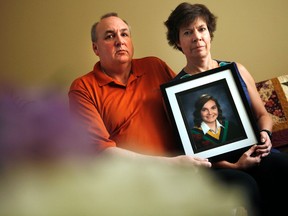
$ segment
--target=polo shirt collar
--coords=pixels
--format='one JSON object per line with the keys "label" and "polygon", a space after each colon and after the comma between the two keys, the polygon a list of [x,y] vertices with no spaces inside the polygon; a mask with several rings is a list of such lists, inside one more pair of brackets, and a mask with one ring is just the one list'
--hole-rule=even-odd
{"label": "polo shirt collar", "polygon": [[[103,72],[100,65],[100,61],[99,61],[94,65],[94,69],[93,69],[96,79],[98,82],[99,86],[102,86],[107,85],[110,83],[114,83],[119,85],[119,83],[115,83],[115,81],[110,77],[103,73]],[[131,66],[132,73],[129,78],[128,81],[128,83],[137,78],[138,77],[142,76],[145,72],[142,70],[137,69],[137,66],[134,65],[135,61],[133,58],[132,63],[132,68]]]}

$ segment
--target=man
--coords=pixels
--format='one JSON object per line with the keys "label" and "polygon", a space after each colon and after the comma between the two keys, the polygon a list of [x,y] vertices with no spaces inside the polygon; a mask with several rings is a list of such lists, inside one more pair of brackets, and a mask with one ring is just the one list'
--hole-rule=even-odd
{"label": "man", "polygon": [[91,135],[92,141],[97,151],[106,154],[124,155],[126,157],[150,157],[168,162],[190,164],[188,165],[195,166],[211,167],[211,163],[206,159],[183,155],[175,156],[179,153],[177,149],[181,144],[177,142],[165,112],[160,89],[160,85],[171,80],[175,75],[173,71],[160,59],[153,57],[148,57],[140,59],[133,59],[134,48],[132,42],[130,29],[127,23],[118,17],[116,13],[110,13],[101,17],[100,21],[93,25],[91,31],[92,44],[95,54],[99,57],[99,61],[95,65],[93,71],[75,80],[72,84],[69,93],[70,105],[73,112],[80,116]]}

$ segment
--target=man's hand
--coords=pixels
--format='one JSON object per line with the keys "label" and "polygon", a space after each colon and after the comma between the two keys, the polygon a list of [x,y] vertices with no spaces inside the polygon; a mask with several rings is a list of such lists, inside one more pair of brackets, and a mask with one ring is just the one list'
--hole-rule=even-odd
{"label": "man's hand", "polygon": [[189,155],[180,155],[182,156],[171,157],[170,159],[172,163],[183,165],[197,167],[208,167],[208,168],[212,166],[211,162],[208,161],[208,159],[204,159],[202,158]]}

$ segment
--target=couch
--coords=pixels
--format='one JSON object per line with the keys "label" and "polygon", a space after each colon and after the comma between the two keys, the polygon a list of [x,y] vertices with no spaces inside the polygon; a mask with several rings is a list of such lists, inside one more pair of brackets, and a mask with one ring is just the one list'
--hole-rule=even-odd
{"label": "couch", "polygon": [[262,100],[266,109],[272,117],[274,123],[273,128],[273,132],[272,141],[273,147],[280,150],[287,151],[288,149],[288,90],[288,74],[280,76],[258,82],[256,82],[256,86]]}

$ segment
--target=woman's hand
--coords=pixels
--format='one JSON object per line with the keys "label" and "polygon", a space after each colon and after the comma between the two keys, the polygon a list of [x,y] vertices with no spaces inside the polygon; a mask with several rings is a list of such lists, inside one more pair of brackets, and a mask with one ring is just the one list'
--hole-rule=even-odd
{"label": "woman's hand", "polygon": [[260,133],[260,140],[262,144],[258,145],[257,146],[256,150],[256,154],[262,156],[260,157],[264,157],[266,156],[270,153],[272,146],[271,140],[270,139],[267,133],[268,132],[262,131]]}
{"label": "woman's hand", "polygon": [[250,167],[258,165],[261,161],[261,154],[257,154],[256,150],[258,149],[258,145],[253,145],[252,147],[242,154],[242,155],[236,163],[231,163],[227,161],[221,161],[213,163],[213,166],[216,167],[226,168],[239,169],[246,169]]}
{"label": "woman's hand", "polygon": [[257,151],[258,145],[253,145],[252,147],[242,154],[242,155],[236,163],[238,169],[246,169],[250,167],[252,167],[258,165],[261,161],[261,155],[256,153],[258,152]]}

